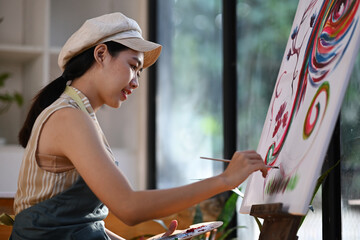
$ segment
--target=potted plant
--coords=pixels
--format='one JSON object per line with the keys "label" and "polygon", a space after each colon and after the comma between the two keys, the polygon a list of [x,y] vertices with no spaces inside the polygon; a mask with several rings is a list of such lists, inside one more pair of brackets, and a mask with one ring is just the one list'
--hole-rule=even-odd
{"label": "potted plant", "polygon": [[[5,92],[1,91],[0,94],[0,115],[3,114],[9,110],[10,106],[14,103],[16,103],[19,107],[22,106],[23,102],[23,98],[21,94],[17,92],[10,93],[6,91]],[[8,73],[3,73],[1,74],[0,75],[0,88],[6,87],[5,86],[5,81],[9,78],[10,74]]]}

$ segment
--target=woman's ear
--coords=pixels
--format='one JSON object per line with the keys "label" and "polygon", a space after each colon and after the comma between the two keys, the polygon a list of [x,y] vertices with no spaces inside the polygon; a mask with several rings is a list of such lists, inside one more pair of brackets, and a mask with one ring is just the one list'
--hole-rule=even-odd
{"label": "woman's ear", "polygon": [[96,46],[94,50],[94,56],[95,60],[97,63],[102,65],[108,52],[107,46],[104,44],[100,44]]}

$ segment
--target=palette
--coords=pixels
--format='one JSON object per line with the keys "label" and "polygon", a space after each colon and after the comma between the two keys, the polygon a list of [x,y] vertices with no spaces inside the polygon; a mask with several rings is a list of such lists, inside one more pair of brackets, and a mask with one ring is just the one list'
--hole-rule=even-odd
{"label": "palette", "polygon": [[177,239],[178,240],[189,239],[194,237],[211,231],[221,226],[224,223],[221,221],[215,221],[211,222],[205,222],[192,225],[188,228],[183,230],[176,230],[173,234],[169,236],[163,237],[162,236],[164,233],[156,235],[156,236],[149,238],[149,240],[173,240]]}

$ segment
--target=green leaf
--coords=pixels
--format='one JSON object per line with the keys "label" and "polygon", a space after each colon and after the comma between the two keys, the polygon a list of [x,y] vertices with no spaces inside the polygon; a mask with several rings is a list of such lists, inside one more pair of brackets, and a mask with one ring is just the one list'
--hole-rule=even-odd
{"label": "green leaf", "polygon": [[220,236],[217,240],[222,240],[227,239],[228,235],[230,235],[234,230],[242,228],[246,228],[246,226],[238,226],[236,227],[231,228],[227,230],[226,230],[224,234]]}
{"label": "green leaf", "polygon": [[[340,163],[340,158],[335,164],[326,171],[318,178],[317,183],[314,190],[310,203],[310,205],[311,205],[321,185],[322,185],[326,178],[335,167]],[[305,218],[307,214],[302,217],[299,227],[300,228],[305,219]]]}
{"label": "green leaf", "polygon": [[8,77],[9,79],[10,74],[8,73],[4,73],[0,74],[0,87],[3,87],[5,85],[5,81]]}
{"label": "green leaf", "polygon": [[[10,94],[7,92],[3,93],[0,93],[0,114],[2,114],[8,111],[12,103],[14,102],[20,107],[23,105],[24,101],[23,97],[20,93],[16,92]],[[10,77],[10,73],[1,73],[0,76],[0,88],[5,86],[5,81]]]}
{"label": "green leaf", "polygon": [[258,218],[254,216],[253,216],[258,226],[259,230],[260,232],[262,228],[262,224],[259,219],[260,218]]}
{"label": "green leaf", "polygon": [[14,94],[14,99],[17,104],[19,107],[23,105],[24,101],[23,97],[20,93],[16,92]]}
{"label": "green leaf", "polygon": [[14,223],[14,219],[9,215],[5,213],[2,213],[0,216],[0,225],[12,226]]}
{"label": "green leaf", "polygon": [[9,102],[10,104],[12,100],[12,96],[10,94],[6,93],[5,94],[1,94],[0,97],[0,101],[5,102]]}
{"label": "green leaf", "polygon": [[1,104],[0,107],[0,116],[3,112],[4,114],[9,108],[11,104],[9,103],[4,103],[6,104]]}
{"label": "green leaf", "polygon": [[223,223],[223,225],[219,228],[219,232],[224,231],[227,227],[232,219],[235,213],[236,209],[236,204],[238,197],[239,196],[235,193],[232,193],[231,195],[225,203],[225,204],[218,218],[218,221],[222,221]]}
{"label": "green leaf", "polygon": [[200,205],[198,205],[200,204],[196,205],[195,214],[193,220],[193,224],[195,224],[203,222],[203,216]]}
{"label": "green leaf", "polygon": [[[196,205],[194,218],[193,219],[193,224],[202,223],[203,221],[203,216],[200,205],[198,205],[200,204]],[[195,240],[203,240],[204,238],[204,236],[200,235],[201,236],[197,236],[191,239]]]}

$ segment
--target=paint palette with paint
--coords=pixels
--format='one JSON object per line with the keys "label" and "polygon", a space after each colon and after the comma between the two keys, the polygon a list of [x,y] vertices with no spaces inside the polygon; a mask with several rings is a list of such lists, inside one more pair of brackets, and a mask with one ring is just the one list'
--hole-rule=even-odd
{"label": "paint palette with paint", "polygon": [[189,239],[202,234],[212,231],[217,228],[221,226],[223,223],[222,221],[214,221],[212,222],[207,222],[195,224],[184,230],[176,230],[172,235],[164,237],[162,237],[163,233],[155,236],[151,238],[148,239],[150,240],[172,240],[179,239],[177,240]]}

